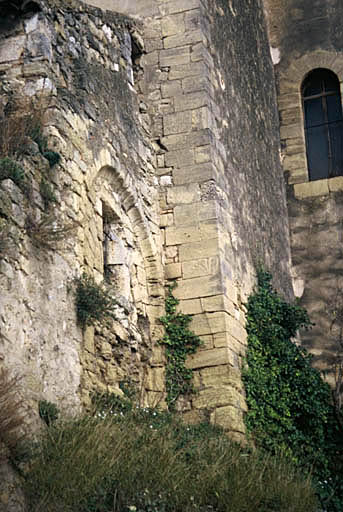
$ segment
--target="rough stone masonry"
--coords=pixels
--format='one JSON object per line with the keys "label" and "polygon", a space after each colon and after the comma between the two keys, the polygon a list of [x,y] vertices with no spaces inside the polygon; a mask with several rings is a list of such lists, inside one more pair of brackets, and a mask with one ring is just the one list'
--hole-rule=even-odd
{"label": "rough stone masonry", "polygon": [[[126,7],[126,2],[110,4],[123,12],[110,12],[78,2],[37,2],[35,9],[7,15],[0,23],[1,104],[3,109],[16,99],[45,99],[44,124],[50,147],[61,155],[61,162],[52,169],[34,144],[22,163],[31,181],[31,192],[25,195],[12,180],[0,181],[1,215],[8,241],[1,254],[0,273],[1,289],[0,357],[4,366],[16,369],[25,379],[26,407],[37,422],[37,401],[47,399],[70,411],[88,404],[93,391],[121,393],[120,384],[129,378],[140,391],[141,402],[148,405],[164,404],[164,356],[158,341],[164,333],[158,320],[164,310],[164,283],[176,279],[181,311],[192,315],[192,328],[205,342],[199,352],[189,359],[188,366],[193,369],[197,394],[179,401],[178,407],[189,421],[206,418],[224,427],[238,440],[244,436],[243,414],[246,408],[240,374],[246,343],[244,304],[255,282],[255,265],[263,260],[276,276],[276,284],[291,298],[290,257],[286,204],[279,158],[279,141],[273,73],[263,9],[259,2],[229,3],[223,1],[177,0],[135,3],[141,12]],[[118,301],[112,324],[82,329],[77,323],[73,293],[74,279],[85,271],[114,292]],[[47,210],[41,192],[41,180],[49,180],[56,200]],[[65,233],[61,240],[52,239],[56,226]]]}

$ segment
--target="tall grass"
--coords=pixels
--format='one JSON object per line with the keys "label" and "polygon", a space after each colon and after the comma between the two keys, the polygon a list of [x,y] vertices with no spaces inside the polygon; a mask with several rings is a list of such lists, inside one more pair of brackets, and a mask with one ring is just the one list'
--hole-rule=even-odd
{"label": "tall grass", "polygon": [[7,458],[8,454],[17,444],[23,435],[24,419],[22,412],[22,401],[18,391],[20,378],[16,376],[10,376],[8,370],[2,369],[0,371],[0,460]]}
{"label": "tall grass", "polygon": [[279,458],[267,458],[256,452],[249,452],[231,441],[221,431],[210,426],[185,426],[176,417],[155,411],[132,410],[126,414],[109,415],[104,418],[92,416],[57,423],[47,429],[46,433],[33,450],[31,460],[26,473],[26,488],[31,511],[62,512],[172,512],[210,511],[225,512],[311,512],[317,510],[316,501],[309,478],[299,474],[286,462]]}
{"label": "tall grass", "polygon": [[35,139],[40,135],[43,124],[43,119],[47,106],[46,101],[41,99],[35,103],[28,99],[13,101],[7,106],[4,114],[0,119],[0,158],[11,157],[19,157],[26,149],[30,139]]}

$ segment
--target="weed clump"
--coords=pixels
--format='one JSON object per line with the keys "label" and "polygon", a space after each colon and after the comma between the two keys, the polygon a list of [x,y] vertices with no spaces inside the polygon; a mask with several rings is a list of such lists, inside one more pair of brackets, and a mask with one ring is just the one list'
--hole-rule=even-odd
{"label": "weed clump", "polygon": [[22,188],[25,180],[25,173],[22,167],[16,162],[9,157],[5,157],[0,159],[0,181],[7,179],[10,179],[18,186]]}
{"label": "weed clump", "polygon": [[76,279],[75,300],[78,321],[82,327],[93,324],[98,321],[100,322],[109,318],[113,318],[113,309],[116,304],[116,301],[106,289],[95,282],[94,278],[84,273],[81,277]]}
{"label": "weed clump", "polygon": [[47,426],[50,426],[58,419],[59,413],[57,406],[53,403],[45,400],[41,400],[38,405],[38,409],[40,418],[45,422]]}

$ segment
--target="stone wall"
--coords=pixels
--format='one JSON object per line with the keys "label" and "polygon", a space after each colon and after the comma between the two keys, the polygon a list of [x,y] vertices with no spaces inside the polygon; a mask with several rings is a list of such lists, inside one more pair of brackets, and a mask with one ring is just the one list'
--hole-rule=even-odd
{"label": "stone wall", "polygon": [[193,369],[198,395],[180,404],[189,420],[204,416],[232,431],[238,439],[244,433],[243,416],[245,406],[240,373],[246,342],[244,303],[255,282],[255,265],[262,261],[273,270],[277,270],[277,284],[289,298],[292,294],[289,273],[290,257],[286,209],[279,155],[279,143],[273,74],[262,7],[257,2],[247,6],[228,6],[226,2],[174,1],[158,2],[159,14],[146,22],[144,33],[146,53],[141,60],[145,73],[139,88],[147,99],[154,123],[153,134],[157,155],[157,172],[161,189],[161,227],[164,244],[165,278],[178,281],[176,292],[182,311],[193,315],[192,328],[205,342],[199,353],[189,359],[189,366]]}
{"label": "stone wall", "polygon": [[[82,402],[89,403],[89,394],[96,389],[121,393],[118,384],[129,376],[139,388],[149,390],[153,400],[163,385],[154,378],[161,375],[162,360],[158,349],[154,352],[153,343],[160,335],[161,326],[156,326],[155,309],[163,306],[163,295],[154,165],[154,151],[150,144],[149,123],[144,104],[135,90],[132,41],[140,49],[139,27],[129,19],[71,2],[66,6],[56,2],[56,6],[43,4],[40,12],[2,19],[0,35],[1,105],[5,109],[18,98],[44,103],[44,124],[49,146],[61,155],[61,162],[51,169],[35,143],[20,160],[32,185],[26,195],[10,180],[1,181],[2,250],[0,268],[2,293],[1,298],[0,352],[2,363],[23,376],[28,408],[37,411],[36,402],[44,397],[70,412]],[[113,292],[117,301],[115,319],[107,330],[88,328],[84,330],[77,324],[74,293],[74,279],[85,271]],[[57,201],[45,207],[40,186],[42,179],[48,181]],[[148,360],[159,369],[148,372]],[[56,240],[58,230],[62,230],[62,240]]]}
{"label": "stone wall", "polygon": [[[25,199],[12,182],[1,182],[3,190],[12,194],[8,212],[3,214],[10,226],[16,222],[14,205],[24,204],[17,233],[23,238],[23,248],[14,267],[11,255],[5,253],[2,265],[7,291],[5,308],[14,300],[11,311],[18,310],[20,321],[14,333],[4,330],[3,353],[6,366],[15,362],[14,337],[25,336],[20,350],[22,365],[26,370],[29,350],[34,350],[32,395],[36,401],[42,397],[69,404],[88,403],[91,390],[120,391],[119,385],[128,375],[144,392],[144,402],[153,405],[163,400],[164,384],[163,354],[155,342],[163,335],[158,319],[163,313],[163,281],[178,280],[176,292],[182,311],[192,315],[192,328],[204,341],[202,349],[188,360],[199,393],[177,404],[190,422],[205,417],[227,429],[239,440],[244,436],[243,414],[246,408],[240,374],[246,343],[244,304],[255,283],[255,266],[262,262],[275,273],[275,284],[288,297],[292,296],[289,271],[288,227],[280,165],[273,69],[269,51],[263,10],[259,1],[246,3],[197,0],[177,0],[134,3],[102,2],[100,6],[121,9],[121,14],[103,11],[79,3],[56,0],[48,6],[42,1],[40,12],[6,24],[0,46],[4,106],[14,89],[16,95],[34,98],[48,92],[50,102],[45,117],[49,145],[62,155],[61,163],[52,171],[38,150],[23,162],[33,181],[34,198]],[[76,322],[72,282],[85,270],[114,293],[117,301],[116,316],[110,327],[81,329]],[[28,210],[34,226],[53,214],[49,230],[64,226],[67,236],[58,244],[36,250],[27,225]],[[38,183],[47,175],[51,181],[58,202],[45,212]],[[66,373],[61,383],[53,365],[62,363]],[[13,314],[6,309],[3,329],[10,325]],[[13,287],[21,278],[23,293],[14,295]],[[53,308],[45,297],[51,287]],[[138,15],[136,20],[126,17],[127,13]],[[30,267],[23,275],[23,261]]]}
{"label": "stone wall", "polygon": [[342,3],[338,1],[307,2],[307,0],[282,2],[267,0],[266,7],[268,14],[271,44],[278,57],[275,62],[283,162],[283,166],[288,187],[288,197],[292,251],[293,273],[296,293],[301,299],[301,303],[308,309],[311,319],[315,324],[311,331],[302,334],[303,342],[315,356],[315,364],[329,372],[329,381],[334,384],[334,362],[337,355],[343,356],[336,316],[340,301],[341,246],[342,230],[340,221],[342,181],[340,177],[309,182],[307,163],[301,90],[302,81],[310,71],[317,68],[325,68],[334,72],[342,85],[343,77],[343,60],[342,27],[339,21],[343,13]]}

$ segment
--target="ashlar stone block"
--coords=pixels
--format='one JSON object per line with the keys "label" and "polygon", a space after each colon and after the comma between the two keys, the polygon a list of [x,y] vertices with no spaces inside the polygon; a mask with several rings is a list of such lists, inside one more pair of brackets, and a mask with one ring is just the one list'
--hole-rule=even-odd
{"label": "ashlar stone block", "polygon": [[164,17],[161,22],[162,32],[163,37],[166,37],[181,33],[185,31],[184,13],[176,14]]}
{"label": "ashlar stone block", "polygon": [[245,427],[242,414],[240,410],[235,407],[230,405],[218,408],[211,415],[211,423],[218,425],[227,430],[238,432],[245,433]]}
{"label": "ashlar stone block", "polygon": [[194,398],[192,402],[195,408],[199,409],[206,408],[213,408],[227,406],[232,406],[236,408],[236,409],[245,410],[247,409],[244,397],[238,390],[229,386],[223,386],[219,381],[216,387],[206,389],[199,391],[195,398]]}
{"label": "ashlar stone block", "polygon": [[181,262],[188,261],[199,258],[203,258],[217,255],[219,251],[219,243],[217,235],[211,239],[205,240],[198,242],[184,244],[179,247],[179,258]]}
{"label": "ashlar stone block", "polygon": [[198,30],[189,31],[170,36],[164,39],[164,48],[174,48],[182,46],[189,44],[193,44],[199,42],[203,40],[203,35],[201,30],[197,29]]}
{"label": "ashlar stone block", "polygon": [[160,65],[163,67],[186,64],[190,62],[190,46],[186,46],[182,47],[166,49],[160,51]]}
{"label": "ashlar stone block", "polygon": [[201,0],[172,0],[166,3],[162,3],[159,7],[160,13],[164,16],[171,14],[176,13],[187,11],[198,8]]}
{"label": "ashlar stone block", "polygon": [[202,182],[207,181],[214,178],[216,174],[216,169],[212,163],[208,162],[203,164],[195,165],[180,169],[174,169],[173,172],[174,185],[180,185],[188,183],[198,183]]}
{"label": "ashlar stone block", "polygon": [[216,367],[221,365],[225,365],[229,363],[230,355],[228,349],[224,348],[218,348],[204,351],[200,351],[189,357],[186,363],[186,366],[191,369],[203,368],[208,367]]}
{"label": "ashlar stone block", "polygon": [[296,184],[294,186],[294,193],[296,198],[301,199],[309,197],[314,197],[329,194],[329,190],[328,179],[318,180],[306,183]]}
{"label": "ashlar stone block", "polygon": [[210,220],[199,223],[190,224],[182,226],[171,226],[166,228],[166,245],[176,245],[186,243],[199,241],[214,238],[217,234],[217,221],[209,219]]}
{"label": "ashlar stone block", "polygon": [[181,112],[165,115],[163,118],[164,135],[177,134],[191,131],[192,127],[192,116],[191,112],[187,111],[185,112]]}

